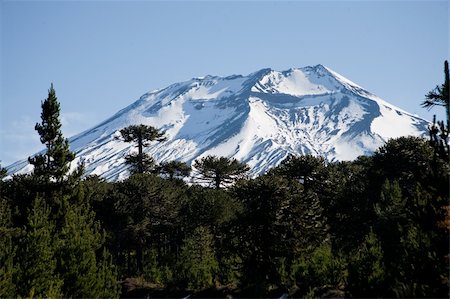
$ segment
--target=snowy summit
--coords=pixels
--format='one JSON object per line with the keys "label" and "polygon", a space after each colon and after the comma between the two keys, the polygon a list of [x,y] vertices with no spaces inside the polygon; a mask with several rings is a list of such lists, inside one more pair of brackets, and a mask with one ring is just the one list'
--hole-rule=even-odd
{"label": "snowy summit", "polygon": [[[124,179],[129,175],[124,157],[135,150],[134,145],[116,140],[120,129],[133,124],[144,124],[159,128],[166,133],[167,141],[152,143],[145,151],[159,161],[181,160],[190,164],[196,159],[209,155],[233,157],[250,165],[252,175],[261,174],[280,163],[288,154],[310,154],[323,156],[330,161],[337,160],[351,160],[360,155],[369,155],[390,138],[409,135],[420,136],[427,132],[427,122],[422,119],[388,103],[335,72],[321,65],[312,67],[296,68],[281,72],[270,69],[263,69],[247,76],[236,75],[225,77],[206,76],[171,85],[166,88],[144,94],[140,99],[97,126],[69,139],[71,148],[77,156],[72,166],[84,160],[87,175],[96,174],[110,180]],[[8,166],[9,174],[31,172],[31,167],[25,159]]]}

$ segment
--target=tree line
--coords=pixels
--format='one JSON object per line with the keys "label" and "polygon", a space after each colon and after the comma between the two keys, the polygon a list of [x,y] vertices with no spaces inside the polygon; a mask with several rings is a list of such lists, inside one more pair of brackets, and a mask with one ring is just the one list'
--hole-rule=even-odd
{"label": "tree line", "polygon": [[[31,174],[15,175],[10,180],[0,180],[0,297],[169,297],[178,297],[190,294],[194,297],[273,297],[285,294],[294,297],[449,297],[449,231],[450,227],[448,137],[448,124],[441,122],[430,127],[430,138],[402,137],[390,140],[371,156],[362,156],[350,162],[327,162],[324,158],[308,155],[287,157],[281,164],[259,177],[247,178],[247,165],[228,158],[208,156],[194,162],[193,169],[179,161],[157,164],[144,151],[149,142],[164,141],[164,134],[156,129],[142,125],[121,129],[121,141],[135,143],[138,152],[127,156],[131,176],[123,181],[108,182],[97,176],[83,177],[83,165],[69,172],[69,164],[75,157],[61,131],[59,103],[52,85],[47,99],[42,102],[41,122],[35,126],[47,151],[28,159],[35,169]],[[448,66],[446,62],[446,81],[427,95],[427,107],[448,103]],[[200,184],[186,184],[182,177],[195,176]],[[3,168],[0,176],[7,176]]]}

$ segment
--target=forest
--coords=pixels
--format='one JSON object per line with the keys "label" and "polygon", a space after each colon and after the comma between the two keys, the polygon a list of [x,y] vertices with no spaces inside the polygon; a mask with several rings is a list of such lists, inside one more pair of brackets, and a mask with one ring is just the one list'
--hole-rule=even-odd
{"label": "forest", "polygon": [[[192,168],[179,160],[158,164],[144,152],[149,143],[164,141],[164,133],[152,127],[141,125],[124,128],[120,131],[123,142],[132,142],[138,150],[125,158],[132,176],[122,181],[108,182],[97,176],[83,176],[83,164],[70,172],[69,165],[75,157],[61,131],[60,106],[52,85],[47,99],[42,102],[41,122],[35,128],[47,150],[28,159],[34,167],[33,173],[6,178],[6,169],[0,169],[0,297],[98,298],[179,297],[272,297],[319,298],[354,297],[449,297],[449,231],[450,227],[448,121],[433,122],[430,126],[429,138],[403,137],[389,140],[371,156],[362,156],[353,161],[333,163],[311,155],[287,157],[281,164],[262,176],[251,178],[247,176],[248,166],[230,158],[208,156],[195,162]],[[444,106],[449,117],[449,89],[448,66],[445,62],[445,83],[428,92],[423,107]]]}

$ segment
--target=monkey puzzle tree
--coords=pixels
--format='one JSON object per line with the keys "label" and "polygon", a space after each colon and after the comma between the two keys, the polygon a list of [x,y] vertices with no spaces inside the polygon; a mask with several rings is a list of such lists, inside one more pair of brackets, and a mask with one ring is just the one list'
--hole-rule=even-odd
{"label": "monkey puzzle tree", "polygon": [[153,169],[154,163],[153,158],[143,152],[143,148],[149,145],[151,141],[162,141],[166,140],[164,133],[153,127],[140,124],[142,125],[131,125],[121,130],[120,131],[123,141],[128,142],[135,142],[137,146],[138,150],[138,154],[131,154],[126,157],[126,163],[132,166],[131,173],[142,173],[149,172]]}
{"label": "monkey puzzle tree", "polygon": [[450,122],[450,93],[449,95],[450,89],[450,81],[448,61],[444,61],[444,69],[445,81],[441,86],[437,86],[431,91],[426,95],[426,100],[422,102],[422,106],[429,109],[433,108],[435,106],[443,106],[446,108],[446,112],[447,122]]}
{"label": "monkey puzzle tree", "polygon": [[235,159],[231,159],[224,157],[207,156],[203,158],[194,162],[194,167],[198,175],[198,180],[202,182],[208,182],[214,185],[216,189],[227,186],[242,178],[244,178],[249,169],[249,167],[245,164],[241,163]]}
{"label": "monkey puzzle tree", "polygon": [[181,178],[189,176],[191,170],[190,166],[183,162],[179,161],[171,161],[169,162],[165,162],[161,164],[158,168],[160,174],[166,177],[170,180],[174,180],[176,178]]}
{"label": "monkey puzzle tree", "polygon": [[440,156],[443,160],[449,161],[449,156],[450,148],[448,143],[449,139],[450,117],[450,79],[448,61],[444,61],[444,69],[445,81],[441,86],[437,86],[425,96],[427,98],[422,102],[422,106],[428,109],[430,109],[436,106],[445,106],[446,112],[447,122],[441,121],[436,122],[436,115],[433,119],[433,124],[429,127],[430,139],[431,145],[435,148],[436,154]]}

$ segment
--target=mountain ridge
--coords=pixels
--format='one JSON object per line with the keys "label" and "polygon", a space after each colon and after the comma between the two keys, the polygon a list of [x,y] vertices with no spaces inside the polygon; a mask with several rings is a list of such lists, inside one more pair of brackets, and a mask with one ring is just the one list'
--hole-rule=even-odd
{"label": "mountain ridge", "polygon": [[[109,180],[120,180],[129,176],[123,157],[134,151],[133,145],[116,140],[120,129],[133,124],[151,125],[165,131],[168,137],[166,142],[152,144],[145,150],[158,161],[179,160],[189,163],[208,154],[233,157],[250,165],[252,175],[258,175],[277,165],[289,154],[311,154],[324,156],[328,160],[351,160],[360,155],[371,154],[388,139],[408,135],[420,136],[426,134],[427,121],[411,114],[387,102],[325,66],[319,65],[281,71],[265,68],[247,75],[213,76],[198,77],[182,82],[172,84],[165,88],[145,93],[139,99],[92,128],[69,138],[71,149],[78,155],[72,166],[82,161],[86,164],[86,174],[98,174]],[[8,173],[25,173],[32,170],[25,160],[7,166]]]}

